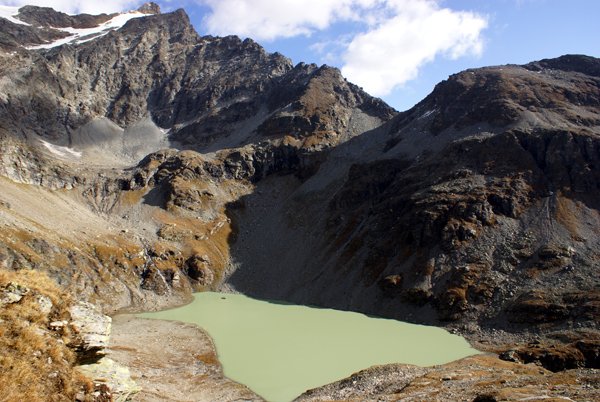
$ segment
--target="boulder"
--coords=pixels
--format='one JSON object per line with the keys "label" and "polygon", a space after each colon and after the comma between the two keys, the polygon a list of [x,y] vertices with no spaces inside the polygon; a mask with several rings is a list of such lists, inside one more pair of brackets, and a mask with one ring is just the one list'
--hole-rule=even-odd
{"label": "boulder", "polygon": [[2,289],[0,289],[0,299],[3,304],[10,304],[18,302],[22,299],[23,296],[27,294],[30,290],[26,286],[13,282],[11,282]]}
{"label": "boulder", "polygon": [[111,359],[104,357],[97,362],[92,364],[81,365],[78,368],[82,373],[94,381],[96,386],[103,384],[107,386],[111,393],[114,402],[124,402],[132,400],[135,395],[142,390],[131,378],[129,368],[121,366]]}
{"label": "boulder", "polygon": [[110,331],[112,322],[111,318],[102,314],[98,307],[90,303],[84,302],[79,302],[68,309],[72,319],[71,326],[75,332],[79,334],[79,344],[75,347],[86,357],[95,355],[108,346]]}

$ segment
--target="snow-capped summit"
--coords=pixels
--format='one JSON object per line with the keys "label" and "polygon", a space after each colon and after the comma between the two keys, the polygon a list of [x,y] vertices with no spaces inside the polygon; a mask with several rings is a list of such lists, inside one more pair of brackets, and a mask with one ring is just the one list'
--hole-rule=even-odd
{"label": "snow-capped summit", "polygon": [[47,49],[66,44],[76,44],[95,39],[120,28],[132,19],[154,14],[161,14],[160,7],[154,3],[146,3],[137,10],[121,13],[93,15],[85,14],[71,15],[54,10],[48,7],[26,6],[20,8],[16,7],[0,6],[0,27],[7,37],[0,39],[0,48],[11,51],[18,47],[24,47],[28,49]]}

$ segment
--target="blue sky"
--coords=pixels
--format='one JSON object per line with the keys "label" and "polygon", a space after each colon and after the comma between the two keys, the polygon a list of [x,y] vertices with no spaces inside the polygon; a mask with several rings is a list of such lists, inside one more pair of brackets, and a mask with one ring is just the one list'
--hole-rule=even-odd
{"label": "blue sky", "polygon": [[[494,0],[257,0],[155,0],[164,12],[184,7],[198,33],[222,36],[231,34],[252,38],[270,52],[277,51],[297,62],[326,64],[340,68],[346,78],[401,111],[411,107],[430,93],[435,85],[452,74],[468,68],[505,64],[524,64],[531,61],[568,54],[585,54],[600,58],[600,0]],[[15,6],[34,4],[51,7],[69,13],[85,12],[95,14],[137,9],[145,0],[0,0],[0,5]]]}

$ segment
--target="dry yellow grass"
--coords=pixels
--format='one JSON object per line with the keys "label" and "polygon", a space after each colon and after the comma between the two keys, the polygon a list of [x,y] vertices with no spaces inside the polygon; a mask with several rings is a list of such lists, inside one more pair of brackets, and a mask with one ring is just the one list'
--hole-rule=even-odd
{"label": "dry yellow grass", "polygon": [[[0,402],[37,401],[73,401],[76,394],[84,389],[90,391],[91,384],[74,369],[75,353],[67,346],[72,340],[73,334],[66,328],[61,331],[54,331],[49,328],[49,323],[53,321],[67,319],[69,315],[67,309],[71,300],[67,293],[59,288],[48,276],[41,272],[28,270],[14,272],[0,269],[0,288],[4,288],[11,282],[26,286],[30,291],[18,302],[0,306]],[[53,307],[49,314],[42,312],[36,299],[40,296],[46,296],[52,301]]]}

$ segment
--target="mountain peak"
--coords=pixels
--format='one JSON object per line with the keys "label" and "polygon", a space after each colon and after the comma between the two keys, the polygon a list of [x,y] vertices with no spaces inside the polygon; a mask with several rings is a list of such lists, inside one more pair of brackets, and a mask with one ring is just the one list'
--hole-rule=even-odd
{"label": "mountain peak", "polygon": [[[151,1],[141,6],[138,10],[122,13],[91,15],[87,14],[71,15],[57,11],[49,7],[25,6],[19,9],[3,7],[0,11],[0,29],[4,34],[0,39],[0,49],[7,51],[13,51],[17,48],[24,47],[30,50],[49,49],[65,44],[75,45],[102,37],[112,31],[120,29],[133,19],[148,18],[146,22],[154,26],[161,24],[169,27],[170,32],[184,30],[189,24],[189,19],[183,10],[178,10],[174,13],[162,14],[159,6]],[[142,22],[140,29],[145,29]],[[129,24],[130,29],[133,24]]]}
{"label": "mountain peak", "polygon": [[577,72],[592,76],[600,76],[600,60],[596,58],[584,55],[569,54],[551,59],[544,59],[539,61],[526,64],[524,67],[532,71],[538,71],[542,69],[546,69],[561,70],[567,72]]}
{"label": "mountain peak", "polygon": [[160,6],[153,2],[148,2],[143,5],[136,10],[139,12],[145,14],[161,14],[161,11]]}

